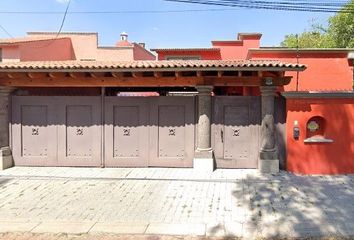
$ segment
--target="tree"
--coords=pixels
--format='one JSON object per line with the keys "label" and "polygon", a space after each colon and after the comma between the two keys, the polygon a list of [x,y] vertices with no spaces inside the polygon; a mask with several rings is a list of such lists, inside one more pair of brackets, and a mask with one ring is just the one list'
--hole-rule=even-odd
{"label": "tree", "polygon": [[328,26],[325,27],[321,25],[317,24],[312,24],[310,30],[306,30],[302,33],[298,35],[294,34],[286,35],[284,40],[281,44],[281,46],[286,47],[297,48],[295,47],[304,48],[354,48],[354,0],[350,0],[338,13],[328,19]]}

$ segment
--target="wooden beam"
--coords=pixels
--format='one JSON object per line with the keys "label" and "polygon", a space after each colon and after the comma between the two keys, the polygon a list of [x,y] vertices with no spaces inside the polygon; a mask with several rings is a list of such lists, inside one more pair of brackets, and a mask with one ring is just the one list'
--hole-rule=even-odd
{"label": "wooden beam", "polygon": [[47,76],[47,73],[35,72],[29,72],[28,74],[27,72],[27,77],[32,78],[30,79],[38,78],[42,78]]}
{"label": "wooden beam", "polygon": [[182,72],[177,72],[176,70],[175,75],[175,76],[177,79],[182,77]]}
{"label": "wooden beam", "polygon": [[6,77],[10,78],[11,79],[21,78],[26,77],[26,74],[24,73],[6,73]]}
{"label": "wooden beam", "polygon": [[217,74],[219,78],[222,77],[224,72],[222,71],[218,71]]}
{"label": "wooden beam", "polygon": [[80,78],[85,77],[85,73],[83,72],[74,72],[76,73],[71,72],[67,74],[69,75],[68,76],[71,78],[75,78],[73,79],[77,78]]}
{"label": "wooden beam", "polygon": [[203,76],[202,71],[196,71],[196,76],[198,77],[202,77]]}
{"label": "wooden beam", "polygon": [[132,72],[132,77],[135,78],[139,78],[143,77],[143,76],[142,72]]}
{"label": "wooden beam", "polygon": [[155,78],[161,78],[162,76],[162,72],[154,72],[153,74]]}
{"label": "wooden beam", "polygon": [[173,75],[172,77],[164,77],[160,78],[150,77],[137,78],[127,77],[116,78],[112,77],[97,78],[83,77],[78,77],[74,78],[68,77],[52,80],[54,79],[48,77],[39,79],[34,79],[24,78],[18,79],[0,78],[0,86],[6,86],[29,87],[97,87],[101,86],[106,87],[148,87],[181,86],[195,86],[197,83],[197,77],[184,77],[178,78],[178,82],[177,84],[176,79]]}
{"label": "wooden beam", "polygon": [[48,72],[48,77],[55,79],[59,78],[63,78],[66,77],[67,73],[63,72],[50,72],[49,74]]}
{"label": "wooden beam", "polygon": [[[24,73],[23,77],[17,78],[10,78],[6,75],[0,76],[0,86],[27,87],[101,87],[153,87],[176,86],[189,86],[193,87],[197,85],[224,86],[262,86],[269,84],[269,81],[266,82],[266,77],[250,76],[244,76],[240,77],[234,76],[206,76],[202,77],[188,76],[162,76],[156,77],[156,75],[137,78],[120,76],[118,77],[113,77],[103,76],[98,78],[96,77],[88,77],[84,75],[80,76],[77,74],[59,78],[55,78],[47,76],[39,78],[31,78]],[[272,85],[279,86],[285,85],[290,83],[291,77],[272,77]],[[111,75],[116,75],[115,73]]]}
{"label": "wooden beam", "polygon": [[124,74],[121,72],[111,72],[112,77],[119,78],[123,77]]}
{"label": "wooden beam", "polygon": [[261,79],[257,77],[250,76],[248,77],[243,77],[225,76],[220,78],[218,77],[204,77],[205,79],[204,85],[223,86],[260,86],[261,84]]}

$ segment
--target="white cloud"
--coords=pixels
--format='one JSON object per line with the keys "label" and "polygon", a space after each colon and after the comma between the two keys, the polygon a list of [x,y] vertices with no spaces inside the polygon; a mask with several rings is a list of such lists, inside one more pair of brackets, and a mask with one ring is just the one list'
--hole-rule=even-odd
{"label": "white cloud", "polygon": [[68,0],[55,0],[56,2],[61,3],[68,3],[70,1]]}

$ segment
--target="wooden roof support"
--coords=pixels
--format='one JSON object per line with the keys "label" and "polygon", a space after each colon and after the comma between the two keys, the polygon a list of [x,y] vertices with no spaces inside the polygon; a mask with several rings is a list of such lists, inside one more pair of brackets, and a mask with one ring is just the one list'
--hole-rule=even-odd
{"label": "wooden roof support", "polygon": [[113,76],[112,77],[116,78],[120,78],[123,77],[124,74],[121,72],[111,72],[109,73]]}
{"label": "wooden roof support", "polygon": [[135,78],[139,78],[143,77],[143,73],[141,72],[132,72],[132,77]]}
{"label": "wooden roof support", "polygon": [[76,73],[72,72],[69,72],[68,75],[70,78],[80,78],[85,77],[85,73],[83,72],[74,72]]}
{"label": "wooden roof support", "polygon": [[30,72],[32,73],[27,73],[27,77],[33,79],[38,78],[42,78],[47,76],[47,74],[45,73],[38,72],[40,73]]}
{"label": "wooden roof support", "polygon": [[64,72],[49,72],[48,75],[48,77],[55,79],[62,78],[66,77],[67,74]]}
{"label": "wooden roof support", "polygon": [[106,73],[104,72],[89,72],[88,75],[93,78],[101,78],[106,77]]}
{"label": "wooden roof support", "polygon": [[[280,86],[288,84],[292,77],[281,76],[239,76],[242,71],[233,71],[238,75],[229,75],[224,71],[215,72],[215,75],[206,76],[203,71],[196,71],[191,73],[184,74],[180,71],[165,75],[161,72],[154,72],[150,71],[147,75],[142,72],[127,72],[127,74],[120,72],[110,72],[110,75],[105,72],[98,73],[86,72],[77,72],[73,73],[57,72],[20,73],[22,72],[0,73],[0,86],[25,87],[168,87],[172,86],[189,87],[193,87],[199,85],[222,86],[259,86],[272,84],[274,86]],[[256,71],[257,75],[262,75]]]}
{"label": "wooden roof support", "polygon": [[153,74],[155,78],[161,78],[162,76],[162,72],[154,72]]}
{"label": "wooden roof support", "polygon": [[21,78],[26,76],[26,74],[24,73],[6,73],[6,76],[11,79]]}
{"label": "wooden roof support", "polygon": [[176,79],[177,78],[181,78],[182,76],[182,72],[180,72],[176,71],[175,74]]}

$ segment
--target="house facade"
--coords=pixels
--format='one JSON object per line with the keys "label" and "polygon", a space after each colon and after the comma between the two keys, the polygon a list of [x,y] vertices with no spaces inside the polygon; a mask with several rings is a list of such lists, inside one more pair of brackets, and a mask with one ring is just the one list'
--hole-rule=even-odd
{"label": "house facade", "polygon": [[[29,33],[25,39],[0,40],[2,59],[0,66],[0,84],[1,120],[0,139],[2,168],[13,166],[81,166],[104,167],[191,167],[202,170],[211,171],[216,168],[258,168],[262,172],[275,173],[282,169],[300,173],[331,173],[354,172],[353,155],[354,146],[352,126],[338,123],[339,128],[343,128],[342,137],[348,142],[336,156],[337,160],[324,154],[337,148],[342,143],[337,130],[330,124],[336,116],[331,109],[331,104],[336,103],[337,114],[348,119],[348,124],[353,118],[352,63],[350,50],[327,51],[260,48],[261,34],[253,33],[239,34],[235,41],[212,41],[212,48],[175,49],[153,49],[157,54],[157,60],[142,44],[130,43],[124,32],[115,47],[97,47],[97,34],[83,33],[65,33],[58,36],[48,33]],[[333,67],[322,70],[327,74],[321,75],[321,68],[326,63]],[[327,85],[323,88],[311,88]]]}
{"label": "house facade", "polygon": [[[192,49],[189,53],[187,49],[151,49],[158,54],[159,61],[171,58],[177,59],[192,56],[196,59],[230,60],[235,59],[262,60],[275,60],[306,65],[306,71],[285,71],[284,75],[292,78],[289,84],[277,87],[275,101],[275,124],[276,144],[281,168],[297,173],[312,174],[325,174],[354,173],[354,128],[351,123],[354,119],[353,67],[354,49],[297,49],[260,47],[261,34],[255,33],[240,33],[235,41],[212,41],[212,48]],[[222,94],[237,96],[260,96],[259,88],[244,86],[238,87],[231,87],[221,90]]]}

